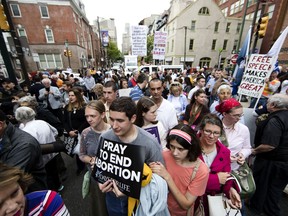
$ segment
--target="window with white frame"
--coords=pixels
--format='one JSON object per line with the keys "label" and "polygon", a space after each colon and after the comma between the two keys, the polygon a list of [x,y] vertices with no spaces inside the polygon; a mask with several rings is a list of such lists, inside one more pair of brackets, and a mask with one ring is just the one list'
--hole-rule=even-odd
{"label": "window with white frame", "polygon": [[237,23],[236,32],[236,34],[239,34],[241,27],[241,23]]}
{"label": "window with white frame", "polygon": [[230,9],[230,15],[231,15],[238,12],[242,10],[244,6],[244,1],[246,0],[240,0],[236,2],[233,4],[231,4]]}
{"label": "window with white frame", "polygon": [[172,42],[171,47],[171,52],[173,52],[174,48],[174,40],[172,38],[172,41],[171,44]]}
{"label": "window with white frame", "polygon": [[194,20],[192,21],[191,22],[191,31],[195,31],[196,29],[196,21]]}
{"label": "window with white frame", "polygon": [[236,40],[234,40],[233,46],[233,50],[236,50],[237,48],[238,42],[237,38]]}
{"label": "window with white frame", "polygon": [[212,42],[211,50],[215,50],[216,48],[216,44],[217,40],[215,39],[213,39]]}
{"label": "window with white frame", "polygon": [[229,0],[220,0],[219,5],[223,4]]}
{"label": "window with white frame", "polygon": [[80,45],[80,42],[78,30],[76,30],[76,34],[77,44]]}
{"label": "window with white frame", "polygon": [[75,23],[77,23],[77,21],[75,13],[73,11],[73,18]]}
{"label": "window with white frame", "polygon": [[228,41],[226,38],[223,43],[223,50],[226,50],[227,49]]}
{"label": "window with white frame", "polygon": [[202,59],[201,57],[199,64],[200,68],[203,68],[205,66],[209,68],[210,66],[211,58],[207,57],[203,57]]}
{"label": "window with white frame", "polygon": [[215,22],[214,31],[214,32],[218,32],[219,30],[219,25],[220,23],[219,22]]}
{"label": "window with white frame", "polygon": [[272,18],[275,7],[275,4],[271,5],[268,7],[268,14],[270,20]]}
{"label": "window with white frame", "polygon": [[19,37],[23,36],[26,37],[27,37],[27,36],[26,32],[24,28],[19,28],[17,29]]}
{"label": "window with white frame", "polygon": [[12,13],[13,17],[21,17],[21,12],[18,4],[10,4],[10,6]]}
{"label": "window with white frame", "polygon": [[41,18],[49,18],[48,7],[43,5],[40,5]]}
{"label": "window with white frame", "polygon": [[54,43],[54,38],[52,29],[45,29],[45,34],[47,43]]}
{"label": "window with white frame", "polygon": [[230,31],[231,23],[229,21],[226,26],[226,33],[229,33]]}
{"label": "window with white frame", "polygon": [[225,17],[229,16],[228,15],[228,7],[227,7],[223,9],[222,8],[222,12]]}
{"label": "window with white frame", "polygon": [[62,62],[61,55],[59,54],[40,54],[39,52],[40,66],[41,68],[46,69],[59,68],[63,68],[63,64]]}
{"label": "window with white frame", "polygon": [[189,46],[189,50],[193,50],[194,44],[194,39],[190,39]]}
{"label": "window with white frame", "polygon": [[203,7],[199,10],[198,14],[201,15],[209,15],[209,9],[207,7]]}

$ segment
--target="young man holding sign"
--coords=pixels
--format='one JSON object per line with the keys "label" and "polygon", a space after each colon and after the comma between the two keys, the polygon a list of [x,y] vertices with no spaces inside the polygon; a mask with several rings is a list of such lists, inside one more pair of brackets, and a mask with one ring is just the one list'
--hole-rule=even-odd
{"label": "young man holding sign", "polygon": [[100,190],[104,193],[106,193],[106,203],[108,212],[110,216],[119,215],[127,216],[127,196],[128,196],[138,199],[140,195],[142,176],[142,172],[144,163],[148,164],[152,162],[163,162],[161,147],[155,138],[149,133],[133,124],[136,118],[136,106],[130,97],[120,97],[112,102],[110,109],[110,124],[112,129],[102,134],[99,139],[99,147],[97,155],[96,164],[94,168],[95,172],[93,176],[99,183]]}

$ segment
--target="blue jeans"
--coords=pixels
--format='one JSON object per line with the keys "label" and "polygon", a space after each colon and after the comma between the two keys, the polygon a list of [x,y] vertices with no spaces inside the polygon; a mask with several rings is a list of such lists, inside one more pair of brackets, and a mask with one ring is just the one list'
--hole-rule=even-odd
{"label": "blue jeans", "polygon": [[110,193],[106,193],[106,203],[107,209],[109,216],[127,216],[128,212],[128,198],[127,196],[121,197],[116,197],[114,193],[112,192],[108,192]]}

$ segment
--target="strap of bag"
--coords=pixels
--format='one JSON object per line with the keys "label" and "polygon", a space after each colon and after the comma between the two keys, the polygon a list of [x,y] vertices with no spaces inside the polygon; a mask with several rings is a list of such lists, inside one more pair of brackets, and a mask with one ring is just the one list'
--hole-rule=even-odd
{"label": "strap of bag", "polygon": [[[196,163],[196,164],[193,171],[191,177],[189,185],[191,183],[196,176],[196,174],[199,168],[200,164],[200,159],[197,158]],[[190,207],[187,211],[187,216],[190,216],[191,215],[192,207]]]}
{"label": "strap of bag", "polygon": [[200,161],[197,157],[196,164],[192,173],[191,179],[190,182],[191,183],[196,176],[196,174],[199,168],[200,164]]}

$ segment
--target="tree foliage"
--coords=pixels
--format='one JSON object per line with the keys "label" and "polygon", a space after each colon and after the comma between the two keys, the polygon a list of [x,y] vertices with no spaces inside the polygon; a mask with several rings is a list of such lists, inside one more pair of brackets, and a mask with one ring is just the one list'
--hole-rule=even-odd
{"label": "tree foliage", "polygon": [[123,61],[123,57],[122,54],[118,48],[116,44],[117,43],[111,42],[109,42],[109,46],[107,48],[107,54],[108,60],[111,65],[114,65],[112,64],[118,61]]}
{"label": "tree foliage", "polygon": [[151,63],[149,64],[153,63],[153,53],[154,39],[154,35],[148,35],[147,38],[147,55],[144,59],[146,63]]}

